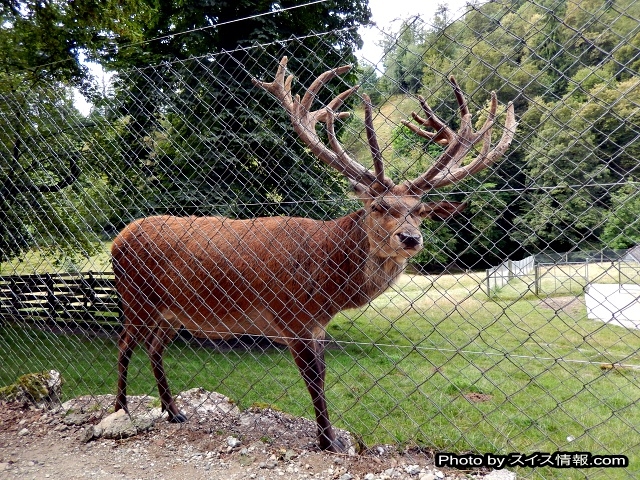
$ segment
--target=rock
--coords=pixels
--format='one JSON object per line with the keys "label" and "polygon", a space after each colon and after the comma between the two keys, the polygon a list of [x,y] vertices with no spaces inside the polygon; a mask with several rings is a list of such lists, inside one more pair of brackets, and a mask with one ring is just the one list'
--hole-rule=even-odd
{"label": "rock", "polygon": [[371,473],[367,473],[364,477],[364,480],[375,480],[375,474]]}
{"label": "rock", "polygon": [[12,402],[20,402],[26,404],[34,404],[39,407],[51,408],[60,404],[60,400],[62,381],[61,374],[54,370],[46,372],[32,373],[23,375],[17,379],[16,383],[0,388],[0,399]]}
{"label": "rock", "polygon": [[233,449],[238,447],[242,444],[241,440],[238,439],[232,436],[228,436],[230,437],[227,437],[226,442],[228,446],[229,447]]}
{"label": "rock", "polygon": [[211,392],[207,391],[202,388],[195,388],[180,393],[176,398],[176,400],[181,408],[191,413],[192,415],[218,417],[240,417],[240,409],[232,400],[225,396],[216,392]]}
{"label": "rock", "polygon": [[419,474],[422,468],[418,465],[405,465],[404,469],[406,473],[412,476],[415,476]]}
{"label": "rock", "polygon": [[143,414],[132,417],[132,421],[138,432],[143,432],[151,430],[155,425],[156,421],[163,417],[163,411],[159,408],[154,408],[148,412]]}
{"label": "rock", "polygon": [[438,477],[432,472],[425,472],[419,476],[419,480],[437,480]]}
{"label": "rock", "polygon": [[516,480],[517,477],[515,473],[507,470],[493,470],[482,479],[485,480]]}
{"label": "rock", "polygon": [[93,425],[89,425],[84,429],[82,435],[81,433],[80,441],[83,443],[87,443],[95,439],[100,437],[100,434],[96,435],[96,429]]}
{"label": "rock", "polygon": [[104,418],[98,425],[101,432],[101,436],[104,438],[113,439],[120,439],[129,437],[137,434],[137,430],[129,415],[123,410],[118,410],[118,411]]}
{"label": "rock", "polygon": [[81,413],[71,412],[64,416],[62,420],[64,424],[69,425],[79,426],[85,424],[89,422],[93,414],[87,413]]}
{"label": "rock", "polygon": [[268,461],[259,463],[258,468],[263,469],[273,469],[277,466],[277,462],[273,461],[274,460],[270,460]]}
{"label": "rock", "polygon": [[353,480],[353,475],[347,472],[348,473],[344,473],[342,476],[338,477],[341,479],[339,480]]}
{"label": "rock", "polygon": [[17,435],[21,437],[25,436],[29,434],[29,430],[26,428],[24,428],[20,430]]}

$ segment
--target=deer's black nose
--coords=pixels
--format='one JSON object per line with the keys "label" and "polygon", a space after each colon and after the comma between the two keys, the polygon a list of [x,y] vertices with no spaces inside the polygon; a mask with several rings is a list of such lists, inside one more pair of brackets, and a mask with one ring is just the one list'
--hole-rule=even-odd
{"label": "deer's black nose", "polygon": [[398,233],[397,236],[403,246],[407,248],[413,248],[421,245],[422,241],[422,237],[420,234],[406,233]]}

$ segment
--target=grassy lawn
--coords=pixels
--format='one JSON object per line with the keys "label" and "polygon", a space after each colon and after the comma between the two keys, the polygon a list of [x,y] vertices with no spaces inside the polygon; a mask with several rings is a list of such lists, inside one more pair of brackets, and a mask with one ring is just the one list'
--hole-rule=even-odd
{"label": "grassy lawn", "polygon": [[[399,284],[364,309],[341,313],[328,328],[338,347],[327,350],[329,406],[334,422],[362,437],[366,444],[384,443],[415,444],[444,451],[490,453],[569,451],[628,455],[631,463],[629,470],[523,470],[518,473],[526,478],[640,478],[639,430],[640,426],[640,332],[587,320],[583,301],[577,296],[562,309],[508,286],[490,300],[481,289],[482,277],[474,274],[433,277],[403,276]],[[174,392],[198,386],[226,394],[243,407],[266,402],[294,414],[313,417],[309,397],[287,351],[217,353],[177,341],[169,347],[166,359],[168,375]],[[64,374],[64,397],[115,392],[116,345],[114,340],[57,335],[9,326],[0,329],[0,384],[12,383],[19,374],[55,368]],[[157,393],[146,357],[141,348],[134,356],[130,372],[132,394]],[[623,364],[622,368],[601,368],[603,364]]]}
{"label": "grassy lawn", "polygon": [[43,252],[36,250],[27,252],[19,259],[15,259],[8,262],[0,263],[0,275],[22,275],[67,272],[84,272],[88,271],[99,272],[111,272],[111,265],[110,250],[112,242],[108,241],[102,243],[97,253],[91,257],[83,258],[67,258],[55,259]]}

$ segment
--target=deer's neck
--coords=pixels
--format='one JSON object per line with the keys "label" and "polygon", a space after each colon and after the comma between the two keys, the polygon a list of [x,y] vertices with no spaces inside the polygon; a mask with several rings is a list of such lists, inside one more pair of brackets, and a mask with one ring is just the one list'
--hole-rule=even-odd
{"label": "deer's neck", "polygon": [[369,255],[364,266],[365,278],[364,289],[371,300],[377,297],[389,288],[403,271],[406,265],[406,260],[398,261],[393,258],[381,258],[373,255]]}
{"label": "deer's neck", "polygon": [[344,287],[344,293],[349,296],[347,308],[364,305],[377,297],[391,286],[406,267],[406,259],[382,258],[372,253],[364,224],[365,210],[359,210],[336,221],[336,234],[343,237],[339,242],[341,254],[344,258],[343,264],[350,275],[350,279]]}

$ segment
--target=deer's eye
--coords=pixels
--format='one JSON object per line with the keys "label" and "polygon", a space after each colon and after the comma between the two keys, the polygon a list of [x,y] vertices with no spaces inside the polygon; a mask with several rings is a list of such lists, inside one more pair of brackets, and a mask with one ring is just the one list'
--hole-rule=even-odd
{"label": "deer's eye", "polygon": [[383,202],[376,202],[371,205],[371,211],[374,212],[384,213],[388,211],[390,207],[387,203]]}
{"label": "deer's eye", "polygon": [[419,207],[414,208],[410,211],[409,215],[413,217],[420,218],[422,217],[423,208],[422,205],[417,206]]}

